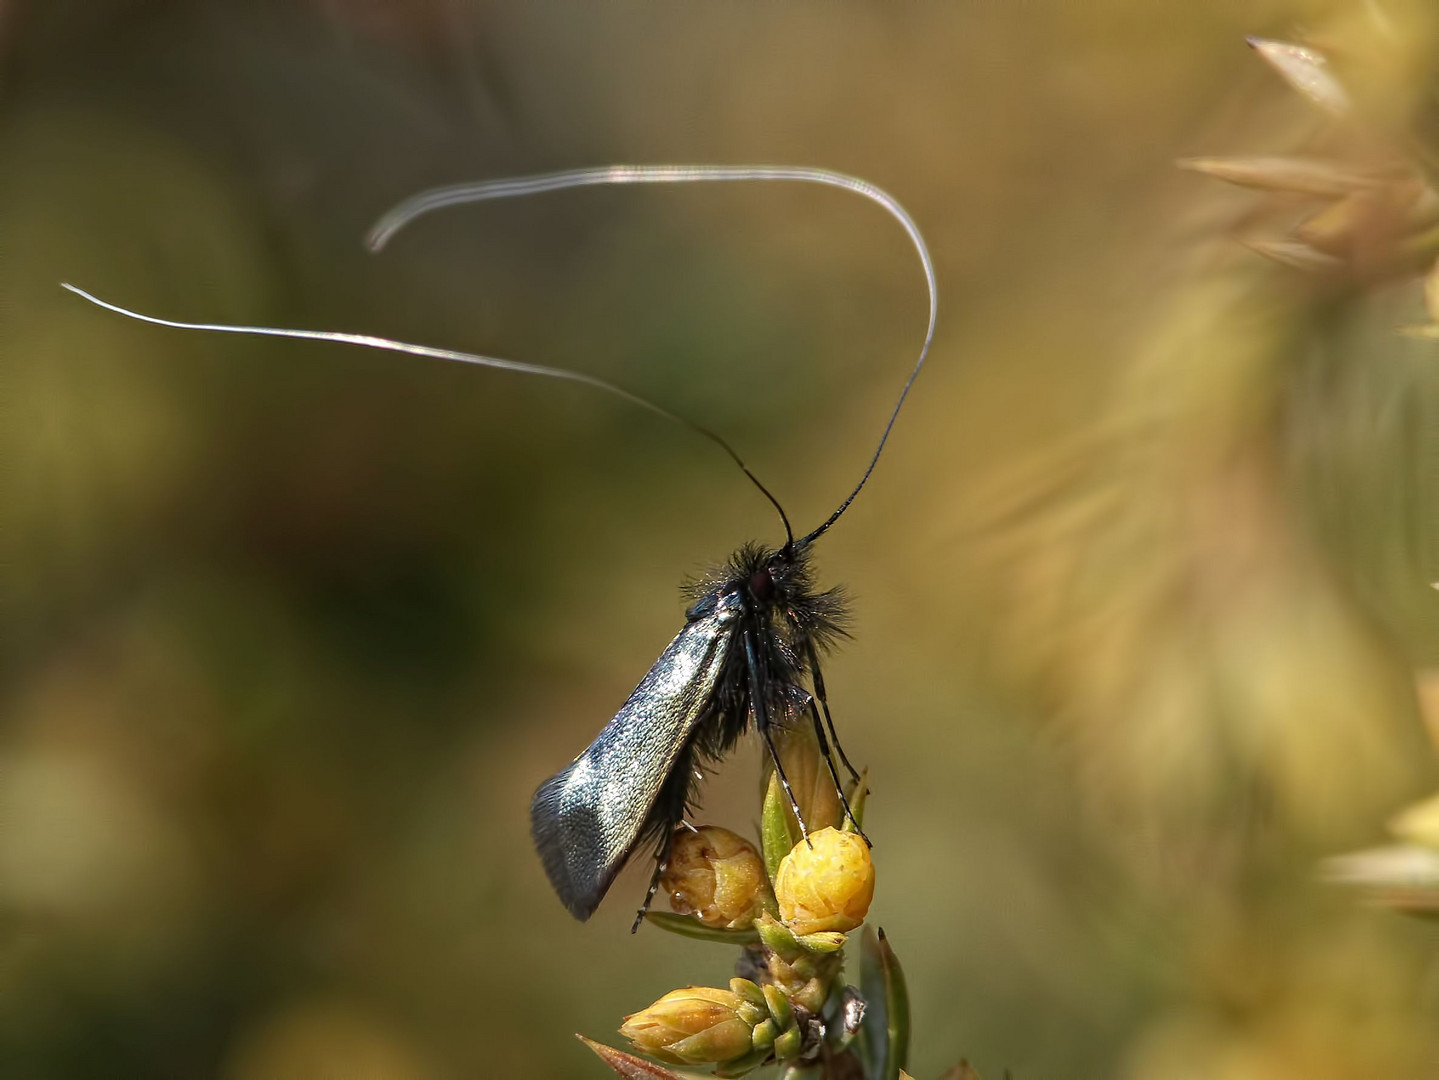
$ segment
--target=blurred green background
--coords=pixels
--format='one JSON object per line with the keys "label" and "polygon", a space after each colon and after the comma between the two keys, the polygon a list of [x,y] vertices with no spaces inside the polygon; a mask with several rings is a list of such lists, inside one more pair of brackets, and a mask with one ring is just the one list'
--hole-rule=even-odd
{"label": "blurred green background", "polygon": [[[830,695],[850,756],[872,768],[878,920],[907,966],[919,1077],[968,1056],[986,1076],[1354,1080],[1434,1075],[1435,936],[1318,882],[1318,858],[1382,841],[1386,816],[1436,785],[1411,676],[1439,657],[1435,597],[1439,438],[1435,345],[1393,332],[1424,317],[1415,280],[1317,300],[1230,239],[1252,196],[1173,169],[1181,155],[1293,151],[1324,122],[1245,47],[1243,36],[1329,32],[1409,94],[1427,68],[1385,64],[1386,48],[1422,59],[1425,26],[1378,2],[796,4],[499,4],[474,0],[2,0],[0,26],[0,1076],[432,1079],[600,1075],[572,1031],[610,1040],[620,1018],[675,986],[727,979],[729,951],[627,928],[649,870],[627,872],[589,925],[574,924],[551,895],[526,833],[529,794],[592,738],[680,625],[679,580],[750,538],[778,539],[768,508],[711,445],[585,388],[337,347],[178,333],[125,322],[60,291],[61,279],[163,317],[352,330],[570,367],[614,380],[726,434],[803,527],[825,516],[857,479],[923,335],[923,285],[903,235],[875,208],[834,191],[758,186],[576,192],[425,218],[377,258],[362,250],[364,231],[394,201],[433,184],[611,162],[778,162],[852,171],[894,192],[924,228],[937,259],[942,306],[935,352],[872,484],[817,552],[821,575],[852,590],[856,636],[827,665]],[[745,749],[711,785],[702,818],[750,830],[758,756]]]}

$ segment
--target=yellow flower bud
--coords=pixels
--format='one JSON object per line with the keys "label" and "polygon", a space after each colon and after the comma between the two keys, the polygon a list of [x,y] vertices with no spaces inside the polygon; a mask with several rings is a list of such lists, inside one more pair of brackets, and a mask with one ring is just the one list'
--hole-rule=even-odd
{"label": "yellow flower bud", "polygon": [[704,826],[695,831],[678,829],[672,839],[665,871],[661,878],[661,888],[669,893],[672,910],[683,915],[693,915],[705,925],[724,929],[748,929],[762,909],[762,895],[766,880],[764,863],[756,849],[741,837],[725,829],[713,826]]}
{"label": "yellow flower bud", "polygon": [[730,1062],[752,1052],[755,1027],[770,1017],[766,1009],[730,990],[705,987],[690,987],[669,992],[644,1010],[626,1017],[620,1031],[639,1051],[671,1064],[687,1065]]}
{"label": "yellow flower bud", "polygon": [[873,897],[875,875],[868,845],[859,835],[827,828],[811,834],[810,843],[800,841],[781,861],[775,881],[775,889],[781,920],[795,935],[806,935],[824,931],[845,932],[861,926]]}

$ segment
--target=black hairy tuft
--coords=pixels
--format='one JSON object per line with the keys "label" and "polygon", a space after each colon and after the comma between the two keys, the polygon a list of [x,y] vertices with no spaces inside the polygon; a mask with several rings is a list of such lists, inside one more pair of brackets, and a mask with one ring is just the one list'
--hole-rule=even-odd
{"label": "black hairy tuft", "polygon": [[[813,677],[812,660],[847,635],[847,613],[840,587],[815,591],[807,546],[797,544],[774,549],[752,542],[744,544],[725,562],[690,580],[684,587],[691,616],[724,595],[741,595],[745,614],[732,632],[737,640],[713,689],[714,714],[697,728],[692,739],[696,766],[724,758],[743,734],[759,721],[751,693],[752,677],[749,658],[741,642],[747,634],[754,643],[764,710],[770,724],[786,726],[804,717],[810,695],[803,685]],[[758,575],[766,575],[773,589],[762,599],[753,589]],[[695,806],[693,788],[686,805]]]}
{"label": "black hairy tuft", "polygon": [[802,646],[804,638],[809,638],[820,652],[826,652],[849,635],[849,614],[842,585],[816,592],[807,544],[797,543],[786,548],[770,549],[756,542],[746,542],[724,563],[708,568],[681,583],[681,595],[690,607],[727,588],[743,588],[758,571],[769,571],[777,587],[777,596],[770,606],[776,631],[792,639],[795,646]]}

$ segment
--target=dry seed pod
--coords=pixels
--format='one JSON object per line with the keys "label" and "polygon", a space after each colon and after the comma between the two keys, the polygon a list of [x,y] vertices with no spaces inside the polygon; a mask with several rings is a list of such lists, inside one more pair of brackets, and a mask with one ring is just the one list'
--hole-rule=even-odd
{"label": "dry seed pod", "polygon": [[660,887],[669,894],[671,907],[679,915],[692,915],[706,926],[727,929],[748,929],[762,910],[766,877],[763,861],[754,846],[734,833],[716,826],[703,826],[693,830],[682,827],[673,834]]}

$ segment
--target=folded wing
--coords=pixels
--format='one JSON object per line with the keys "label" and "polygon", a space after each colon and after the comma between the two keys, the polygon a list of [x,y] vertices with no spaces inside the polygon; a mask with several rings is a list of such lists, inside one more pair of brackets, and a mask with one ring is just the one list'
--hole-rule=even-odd
{"label": "folded wing", "polygon": [[714,690],[731,644],[727,612],[713,611],[688,623],[666,648],[621,709],[573,763],[540,786],[531,805],[532,835],[548,876],[560,899],[575,917],[584,921],[593,913],[617,873],[642,838],[654,804],[698,724],[713,708]]}

